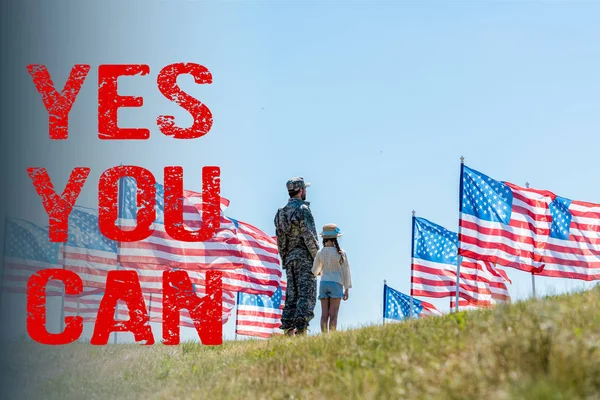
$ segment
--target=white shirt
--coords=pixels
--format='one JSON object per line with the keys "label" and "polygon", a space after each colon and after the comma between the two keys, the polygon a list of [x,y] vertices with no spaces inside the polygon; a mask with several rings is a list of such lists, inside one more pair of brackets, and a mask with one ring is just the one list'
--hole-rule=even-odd
{"label": "white shirt", "polygon": [[312,272],[315,276],[321,276],[321,281],[325,281],[336,282],[344,286],[345,290],[352,287],[350,268],[347,255],[342,249],[344,260],[342,264],[340,264],[340,255],[335,247],[331,247],[325,246],[319,250],[315,257],[313,265]]}

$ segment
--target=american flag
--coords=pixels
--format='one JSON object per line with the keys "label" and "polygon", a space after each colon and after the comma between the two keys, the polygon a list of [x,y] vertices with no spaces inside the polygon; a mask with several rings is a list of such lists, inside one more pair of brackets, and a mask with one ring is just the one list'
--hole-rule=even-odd
{"label": "american flag", "polygon": [[[189,270],[208,269],[235,269],[243,266],[245,261],[236,234],[234,225],[221,214],[220,226],[215,233],[212,239],[204,242],[186,242],[172,239],[166,232],[164,222],[164,187],[156,183],[156,202],[155,206],[156,218],[152,226],[153,232],[150,237],[140,241],[120,243],[119,262],[124,266],[136,267],[138,265],[156,264]],[[124,204],[120,204],[120,223],[126,229],[136,225],[137,208],[137,189],[135,180],[129,177],[121,178],[121,187],[123,191],[121,199]],[[184,226],[190,230],[196,230],[202,227],[202,197],[200,193],[184,190],[183,199]],[[228,200],[221,198],[221,210],[223,211],[229,204]]]}
{"label": "american flag", "polygon": [[[237,233],[249,262],[256,265],[234,270],[222,270],[223,295],[225,299],[225,292],[243,292],[253,294],[261,294],[270,295],[276,291],[278,286],[281,275],[276,244],[271,238],[252,226],[232,219],[238,227]],[[121,269],[130,270],[135,270],[138,274],[143,291],[157,293],[162,291],[162,275],[164,270],[174,270],[178,268],[152,264],[143,265],[135,264],[131,266],[125,266]],[[186,270],[192,282],[202,288],[205,284],[205,270]]]}
{"label": "american flag", "polygon": [[68,239],[64,247],[64,263],[65,269],[75,272],[82,278],[85,286],[93,288],[103,288],[106,283],[106,278],[108,271],[117,269],[117,243],[105,237],[99,229],[97,210],[75,206],[69,217],[69,226]]}
{"label": "american flag", "polygon": [[286,283],[282,280],[275,293],[271,297],[263,295],[259,295],[243,293],[238,293],[238,301],[236,323],[236,334],[266,338],[283,333],[279,328],[281,324],[281,317],[285,301]]}
{"label": "american flag", "polygon": [[[99,230],[97,211],[80,207],[74,207],[69,220],[69,239],[65,246],[64,258],[65,268],[78,273],[81,277],[86,288],[97,288],[104,289],[108,271],[117,269],[117,243],[106,238]],[[146,296],[153,293],[155,297],[155,302],[162,298],[162,275],[164,270],[177,270],[173,267],[151,264],[134,264],[118,268],[122,270],[132,270],[136,272],[140,281],[140,285]],[[187,271],[196,289],[196,293],[201,297],[205,295],[205,285],[204,274],[197,271]],[[228,290],[223,290],[222,300],[224,317],[228,316],[235,305],[235,295]],[[95,297],[84,294],[85,300],[93,303]],[[120,315],[128,315],[123,313],[119,309]],[[99,301],[101,295],[96,295]]]}
{"label": "american flag", "polygon": [[[410,307],[411,297],[394,289],[387,285],[384,285],[384,319],[387,321],[402,320],[411,317],[411,311]],[[413,297],[412,302],[412,317],[422,317],[426,316],[443,315],[436,307],[429,303],[420,300]]]}
{"label": "american flag", "polygon": [[[199,272],[195,274],[198,284],[203,278],[205,269],[215,269],[223,271],[223,289],[235,292],[243,292],[257,294],[272,295],[277,288],[282,275],[279,262],[276,242],[268,235],[251,225],[224,216],[223,211],[229,204],[228,200],[221,198],[221,225],[212,239],[204,242],[182,242],[173,240],[166,232],[164,226],[164,191],[162,185],[157,185],[156,212],[156,220],[153,225],[154,233],[147,239],[137,242],[121,243],[119,259],[123,267],[139,270],[151,270],[153,265],[166,266]],[[184,224],[191,229],[199,229],[202,223],[201,212],[202,194],[184,190]],[[135,181],[131,178],[124,178],[124,205],[121,210],[121,221],[124,226],[134,226],[137,210]]]}
{"label": "american flag", "polygon": [[458,249],[457,245],[458,239],[457,234],[427,220],[419,217],[413,217],[413,242],[411,295],[439,298],[451,296],[456,293],[456,277]]}
{"label": "american flag", "polygon": [[472,258],[519,269],[528,272],[534,272],[543,266],[540,275],[584,280],[588,281],[600,279],[600,209],[600,205],[566,199],[548,191],[520,187],[510,183],[497,181],[475,170],[463,165],[461,175],[460,254]]}
{"label": "american flag", "polygon": [[223,270],[223,288],[231,291],[270,296],[274,294],[279,287],[282,276],[278,254],[278,249],[276,240],[259,229],[247,223],[230,218],[227,218],[235,225],[237,237],[242,247],[243,256],[246,260],[244,267],[234,270]]}
{"label": "american flag", "polygon": [[[3,270],[2,289],[7,292],[14,293],[26,293],[27,283],[29,277],[40,270],[51,268],[62,268],[60,255],[62,246],[58,243],[49,242],[48,229],[40,227],[32,223],[19,219],[5,218],[5,251],[3,261]],[[46,290],[46,296],[62,296],[62,283],[50,281]]]}
{"label": "american flag", "polygon": [[[439,298],[456,296],[456,274],[458,259],[458,235],[454,232],[448,230],[423,218],[414,217],[413,228],[412,295]],[[459,290],[459,296],[474,302],[488,303],[494,301],[504,301],[509,294],[505,283],[510,281],[505,273],[490,263],[481,263],[463,257],[460,271]]]}

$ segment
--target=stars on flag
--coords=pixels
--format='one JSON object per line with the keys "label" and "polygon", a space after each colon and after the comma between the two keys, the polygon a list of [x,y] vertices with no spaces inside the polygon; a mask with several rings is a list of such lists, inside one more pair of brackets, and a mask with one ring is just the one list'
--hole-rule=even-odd
{"label": "stars on flag", "polygon": [[[386,301],[384,313],[384,318],[388,319],[401,320],[410,317],[410,305],[411,297],[392,288],[386,285],[385,288],[385,297]],[[420,300],[413,298],[413,317],[419,317],[423,310],[423,306]]]}
{"label": "stars on flag", "polygon": [[238,304],[236,320],[236,333],[247,336],[253,336],[266,338],[283,333],[279,328],[281,324],[281,317],[284,306],[285,297],[285,293],[287,286],[285,281],[281,280],[277,289],[271,297],[266,295],[248,294],[241,292],[238,293]]}
{"label": "stars on flag", "polygon": [[58,259],[60,243],[54,243],[49,241],[48,230],[26,221],[16,219],[6,218],[7,229],[6,234],[7,240],[6,257],[38,261],[50,264],[58,264]]}
{"label": "stars on flag", "polygon": [[117,253],[117,242],[111,240],[105,237],[101,232],[99,228],[98,217],[97,211],[81,207],[74,207],[69,218],[69,234],[67,246],[83,248],[94,250],[99,250]]}
{"label": "stars on flag", "polygon": [[264,295],[260,295],[241,293],[240,292],[239,303],[248,306],[255,306],[265,308],[269,308],[279,310],[281,305],[282,297],[282,289],[280,285],[275,292],[272,297]]}
{"label": "stars on flag", "polygon": [[572,216],[569,210],[572,201],[562,197],[558,196],[550,203],[549,207],[552,217],[550,237],[568,240],[570,236],[570,227]]}
{"label": "stars on flag", "polygon": [[[120,179],[123,181],[122,185],[124,193],[122,194],[123,206],[120,211],[122,216],[120,217],[134,220],[136,219],[138,211],[148,206],[147,204],[142,204],[139,208],[137,204],[137,184],[134,178],[130,177],[125,177]],[[156,192],[156,199],[154,207],[155,208],[156,216],[155,220],[153,224],[164,224],[164,186],[156,182],[155,186]]]}
{"label": "stars on flag", "polygon": [[462,211],[482,219],[492,221],[496,221],[508,224],[510,220],[513,196],[512,191],[506,184],[492,179],[476,171],[464,166],[463,175]]}
{"label": "stars on flag", "polygon": [[415,218],[414,247],[414,257],[436,262],[451,264],[457,263],[458,241],[458,237],[456,233],[449,231],[442,227],[422,218]]}

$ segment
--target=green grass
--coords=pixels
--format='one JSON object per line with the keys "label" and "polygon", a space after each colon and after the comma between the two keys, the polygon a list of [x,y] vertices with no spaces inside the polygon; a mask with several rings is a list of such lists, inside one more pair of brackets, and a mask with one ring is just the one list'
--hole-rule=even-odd
{"label": "green grass", "polygon": [[276,338],[266,341],[229,342],[220,347],[206,347],[192,342],[176,346],[154,346],[126,345],[95,347],[79,344],[55,348],[26,343],[13,346],[8,378],[13,385],[20,386],[25,371],[36,378],[23,383],[31,398],[79,399],[132,398],[147,399],[198,398],[375,399],[387,398],[462,399],[600,399],[600,287],[588,292],[518,303],[489,310],[464,313],[304,338]]}

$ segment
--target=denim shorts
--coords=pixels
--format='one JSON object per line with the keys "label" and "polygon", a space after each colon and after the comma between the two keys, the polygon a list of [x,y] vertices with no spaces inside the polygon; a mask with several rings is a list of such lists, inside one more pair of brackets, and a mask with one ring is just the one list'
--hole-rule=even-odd
{"label": "denim shorts", "polygon": [[344,294],[343,286],[337,282],[325,281],[321,281],[319,291],[319,297],[318,295],[319,300],[329,298],[343,298]]}

